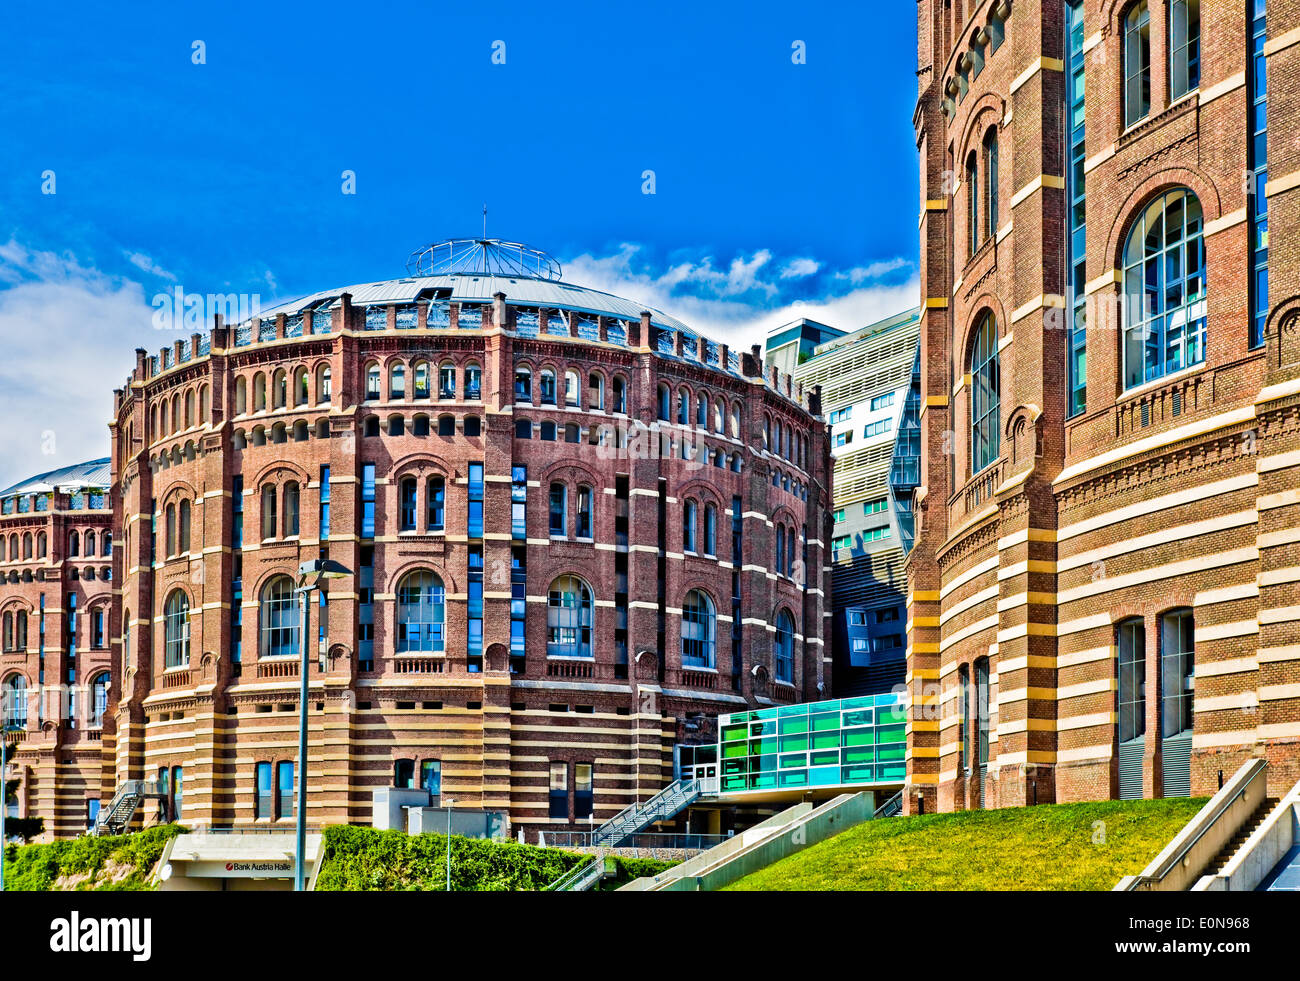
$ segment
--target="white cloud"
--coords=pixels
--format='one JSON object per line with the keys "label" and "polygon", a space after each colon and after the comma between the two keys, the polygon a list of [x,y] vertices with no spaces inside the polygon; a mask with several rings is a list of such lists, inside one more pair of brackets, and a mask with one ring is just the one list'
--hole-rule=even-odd
{"label": "white cloud", "polygon": [[4,337],[5,357],[0,360],[0,388],[5,425],[0,430],[0,488],[40,472],[109,454],[108,422],[112,413],[112,390],[123,385],[134,364],[134,347],[161,348],[166,340],[150,327],[151,308],[139,283],[107,276],[80,263],[75,256],[30,250],[13,241],[0,245],[0,337]]}
{"label": "white cloud", "polygon": [[[737,259],[730,268],[751,270],[756,278],[750,291],[731,289],[741,276],[704,273],[713,268],[711,259],[679,264],[658,275],[649,269],[638,245],[625,242],[614,254],[605,256],[581,255],[564,263],[565,280],[624,297],[673,315],[693,329],[738,348],[762,343],[768,331],[803,316],[845,330],[854,330],[913,307],[919,302],[919,281],[914,274],[904,283],[880,284],[860,278],[855,282],[845,275],[827,277],[830,283],[847,283],[847,288],[822,287],[799,296],[788,295],[796,286],[787,279],[780,287],[757,279],[757,272],[770,262],[771,253],[763,249],[750,260]],[[884,265],[896,270],[907,264],[899,259],[899,264],[877,263],[882,269],[875,278],[885,275]],[[701,292],[700,285],[714,287],[711,293]]]}
{"label": "white cloud", "polygon": [[782,268],[781,279],[803,278],[813,275],[818,272],[821,267],[821,263],[811,258],[798,258],[790,261]]}
{"label": "white cloud", "polygon": [[876,262],[863,267],[855,267],[849,270],[835,273],[837,279],[846,280],[855,285],[860,283],[878,280],[910,265],[909,261],[900,257]]}
{"label": "white cloud", "polygon": [[125,253],[127,259],[135,266],[144,272],[170,281],[174,281],[178,278],[172,273],[156,264],[150,256],[139,252]]}

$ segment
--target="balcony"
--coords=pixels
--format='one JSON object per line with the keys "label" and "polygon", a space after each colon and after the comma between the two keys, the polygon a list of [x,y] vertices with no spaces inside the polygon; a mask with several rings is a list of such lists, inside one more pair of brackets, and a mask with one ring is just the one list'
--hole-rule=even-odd
{"label": "balcony", "polygon": [[258,680],[295,678],[299,677],[299,659],[294,657],[259,660],[256,664],[256,676]]}

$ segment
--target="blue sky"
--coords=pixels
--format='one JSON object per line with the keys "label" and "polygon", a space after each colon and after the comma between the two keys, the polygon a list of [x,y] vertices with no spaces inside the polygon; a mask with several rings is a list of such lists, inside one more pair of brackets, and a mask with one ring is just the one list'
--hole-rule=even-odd
{"label": "blue sky", "polygon": [[[738,342],[756,342],[767,328],[802,313],[849,329],[916,303],[917,181],[911,119],[915,96],[915,9],[910,3],[571,3],[448,6],[415,2],[41,4],[9,0],[0,42],[0,191],[0,333],[10,354],[0,362],[0,407],[9,423],[0,436],[0,483],[106,451],[105,420],[138,344],[155,350],[172,340],[150,327],[151,297],[165,291],[258,293],[265,304],[327,287],[402,275],[409,251],[434,239],[480,234],[482,204],[488,204],[488,234],[546,248],[564,263],[567,278],[663,308],[704,331]],[[343,171],[354,171],[356,194],[342,194]],[[792,64],[793,42],[806,45],[806,64]],[[644,170],[655,172],[655,194],[642,194]],[[492,64],[496,41],[504,42],[505,64]],[[205,64],[193,64],[194,41],[203,42]],[[45,172],[53,170],[55,194],[42,193]]]}

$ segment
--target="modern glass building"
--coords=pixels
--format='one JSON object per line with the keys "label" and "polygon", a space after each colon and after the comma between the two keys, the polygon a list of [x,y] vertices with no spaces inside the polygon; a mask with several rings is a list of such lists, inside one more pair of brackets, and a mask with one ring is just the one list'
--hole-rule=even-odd
{"label": "modern glass building", "polygon": [[798,704],[719,716],[719,795],[745,792],[901,786],[905,778],[906,718],[902,694],[893,692],[829,701]]}
{"label": "modern glass building", "polygon": [[[904,559],[913,542],[912,496],[919,482],[920,438],[919,309],[913,309],[851,333],[829,338],[802,354],[793,374],[807,389],[820,385],[823,411],[831,433],[833,529],[831,535],[834,679],[836,695],[883,693],[903,684],[905,673],[906,623]],[[769,335],[766,348],[769,362],[793,345],[798,333],[788,324]]]}

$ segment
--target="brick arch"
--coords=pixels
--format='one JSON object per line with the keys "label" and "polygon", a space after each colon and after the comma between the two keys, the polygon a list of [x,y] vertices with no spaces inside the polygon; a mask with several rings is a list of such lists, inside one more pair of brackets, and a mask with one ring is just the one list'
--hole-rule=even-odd
{"label": "brick arch", "polygon": [[[452,481],[453,473],[441,457],[424,451],[414,451],[391,462],[386,472],[390,479],[396,481],[408,476],[423,479],[437,475]],[[418,473],[416,468],[423,468]]]}
{"label": "brick arch", "polygon": [[1151,174],[1135,187],[1117,210],[1118,218],[1112,225],[1107,242],[1105,253],[1112,268],[1122,269],[1124,247],[1135,222],[1147,205],[1162,193],[1183,187],[1196,195],[1202,209],[1203,237],[1204,226],[1222,216],[1222,201],[1217,187],[1211,179],[1200,171],[1189,167],[1170,167]]}
{"label": "brick arch", "polygon": [[986,312],[993,314],[997,328],[997,337],[1000,341],[1011,327],[1001,302],[993,293],[984,293],[970,304],[970,310],[956,349],[959,354],[960,374],[965,374],[970,368],[969,356],[975,330]]}
{"label": "brick arch", "polygon": [[192,501],[197,501],[198,493],[188,481],[181,480],[173,483],[168,487],[159,500],[160,507],[164,508],[172,503],[179,503],[179,499],[188,499]]}
{"label": "brick arch", "polygon": [[979,148],[972,145],[972,140],[977,134],[981,142],[988,125],[977,125],[981,119],[991,111],[997,114],[992,126],[1000,130],[1000,123],[1005,114],[1005,101],[997,92],[989,92],[980,96],[968,111],[965,125],[962,131],[959,145],[962,149],[955,157],[956,164],[964,169],[966,159],[971,151]]}
{"label": "brick arch", "polygon": [[1271,312],[1265,326],[1265,342],[1276,337],[1276,344],[1270,346],[1270,366],[1276,368],[1286,367],[1300,362],[1300,295],[1294,295],[1277,304]]}
{"label": "brick arch", "polygon": [[539,476],[539,483],[548,483],[552,481],[577,484],[582,483],[588,484],[595,488],[604,486],[600,479],[590,468],[586,463],[575,457],[567,457],[553,462],[544,469]]}
{"label": "brick arch", "polygon": [[[310,476],[299,466],[286,460],[277,460],[263,467],[246,486],[258,489],[268,482],[280,485],[286,481],[292,479],[297,481],[301,487],[305,487],[310,481]],[[272,479],[269,475],[278,470],[286,471],[288,475]]]}
{"label": "brick arch", "polygon": [[388,575],[388,580],[383,590],[376,589],[377,593],[393,594],[395,596],[401,583],[407,576],[417,572],[429,572],[437,576],[442,581],[447,594],[459,592],[460,586],[450,569],[440,567],[426,557],[414,557],[400,564]]}
{"label": "brick arch", "polygon": [[249,598],[255,600],[258,605],[258,616],[260,616],[260,606],[263,590],[273,579],[283,576],[287,577],[296,586],[296,574],[297,570],[291,567],[272,567],[261,572],[255,582]]}
{"label": "brick arch", "polygon": [[713,504],[721,512],[723,505],[715,484],[703,477],[694,477],[679,485],[674,494],[680,501],[682,497],[688,495],[698,500],[701,504],[708,503]]}

